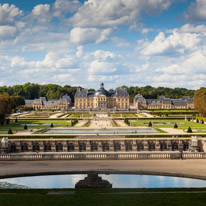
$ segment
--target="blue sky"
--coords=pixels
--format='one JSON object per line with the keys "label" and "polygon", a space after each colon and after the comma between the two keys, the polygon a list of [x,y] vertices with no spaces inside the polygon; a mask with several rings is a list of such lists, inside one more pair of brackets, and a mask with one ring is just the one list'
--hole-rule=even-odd
{"label": "blue sky", "polygon": [[181,87],[197,89],[206,85],[206,41],[206,0],[200,0],[111,0],[39,0],[1,0],[0,7],[0,85],[7,85],[22,84],[28,82],[43,84],[53,83],[63,85],[81,86],[91,88],[98,88],[101,81],[105,82],[105,88],[115,88],[122,85],[133,86],[147,86],[145,85],[172,87]]}

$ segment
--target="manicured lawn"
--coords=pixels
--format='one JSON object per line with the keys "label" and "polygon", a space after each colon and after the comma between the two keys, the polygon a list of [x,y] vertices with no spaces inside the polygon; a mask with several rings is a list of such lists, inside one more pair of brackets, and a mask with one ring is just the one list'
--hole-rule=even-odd
{"label": "manicured lawn", "polygon": [[85,114],[79,113],[73,113],[75,114],[70,114],[70,115],[66,117],[68,118],[78,118],[87,117],[91,117],[94,115],[90,114]]}
{"label": "manicured lawn", "polygon": [[[74,206],[72,205],[81,206],[95,205],[100,206],[128,206],[161,206],[159,205],[166,206],[195,206],[193,205],[201,206],[205,206],[206,198],[206,193],[184,193],[182,188],[182,193],[164,193],[164,191],[181,191],[181,189],[159,189],[151,189],[153,190],[145,189],[84,189],[78,190],[69,190],[71,191],[75,191],[75,194],[57,195],[47,195],[48,190],[0,190],[0,206],[9,206],[13,205],[18,206],[61,206],[65,205]],[[146,193],[150,191],[155,192],[159,191],[163,191],[163,193]],[[13,194],[1,194],[3,193],[15,193]],[[144,192],[140,194],[134,192]],[[198,190],[201,191],[201,189]]]}
{"label": "manicured lawn", "polygon": [[120,117],[125,118],[131,118],[138,117],[134,114],[131,114],[123,113],[121,114],[110,114],[110,117],[117,117],[122,118]]}
{"label": "manicured lawn", "polygon": [[[177,123],[179,129],[188,129],[186,128],[191,127],[193,129],[199,129],[206,130],[206,125],[204,124],[194,122],[185,120],[139,120],[137,121],[132,121],[131,126],[148,126],[148,123],[151,121],[153,123],[161,123],[157,125],[155,124],[153,124],[153,127],[156,128],[173,128],[174,126],[175,125],[170,125],[164,124],[164,122],[167,123]],[[178,124],[179,122],[181,124]]]}
{"label": "manicured lawn", "polygon": [[[54,127],[65,127],[70,126],[70,122],[68,119],[67,121],[63,120],[21,120],[17,122],[13,122],[8,125],[0,125],[0,131],[8,131],[9,127],[10,128],[13,130],[18,130],[16,131],[23,130],[24,130],[24,126],[26,123],[28,128],[28,129],[41,128],[48,128],[48,126],[50,126],[51,123],[53,123]],[[44,125],[30,126],[27,124],[48,124],[50,125]]]}

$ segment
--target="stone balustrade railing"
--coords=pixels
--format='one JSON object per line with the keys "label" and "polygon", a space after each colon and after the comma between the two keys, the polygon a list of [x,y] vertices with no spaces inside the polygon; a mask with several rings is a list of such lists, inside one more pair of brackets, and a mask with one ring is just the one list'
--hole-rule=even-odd
{"label": "stone balustrade railing", "polygon": [[32,153],[28,154],[24,153],[16,154],[0,154],[0,161],[17,160],[129,160],[148,159],[206,159],[206,153],[200,152],[182,152],[184,153],[178,152],[133,152],[129,153],[130,152],[126,153]]}

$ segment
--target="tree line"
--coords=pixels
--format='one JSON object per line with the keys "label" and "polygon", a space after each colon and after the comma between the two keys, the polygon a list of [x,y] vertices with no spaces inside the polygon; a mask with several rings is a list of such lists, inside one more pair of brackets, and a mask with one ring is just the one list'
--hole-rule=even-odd
{"label": "tree line", "polygon": [[202,114],[200,115],[205,116],[206,114],[206,88],[200,88],[199,90],[195,91],[194,96],[194,106],[197,111],[198,109],[199,114]]}
{"label": "tree line", "polygon": [[[1,86],[0,89],[0,94],[6,93],[10,96],[16,97],[16,102],[20,104],[21,103],[26,99],[33,99],[41,97],[45,97],[48,99],[58,99],[62,96],[67,93],[71,98],[72,102],[74,102],[74,98],[76,91],[78,87],[71,86],[69,85],[61,86],[56,84],[52,84],[42,85],[31,83],[27,83],[22,85],[6,86]],[[127,89],[130,96],[130,102],[133,102],[134,96],[139,93],[145,97],[147,99],[156,99],[160,96],[164,96],[170,98],[180,98],[183,96],[188,96],[193,97],[194,95],[194,90],[187,89],[183,88],[173,88],[175,89],[164,87],[160,87],[156,88],[151,86],[139,87],[132,87],[123,86],[120,88],[126,88]],[[94,89],[90,88],[89,91],[95,91]],[[110,89],[109,91],[115,91],[114,89]]]}

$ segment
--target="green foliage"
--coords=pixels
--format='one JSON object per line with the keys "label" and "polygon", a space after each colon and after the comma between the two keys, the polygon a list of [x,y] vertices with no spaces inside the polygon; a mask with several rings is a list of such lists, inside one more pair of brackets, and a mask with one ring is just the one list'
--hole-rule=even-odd
{"label": "green foliage", "polygon": [[148,123],[148,127],[152,127],[152,123],[151,121]]}
{"label": "green foliage", "polygon": [[53,123],[51,123],[50,127],[54,127]]}
{"label": "green foliage", "polygon": [[178,128],[178,126],[176,122],[174,125],[174,128]]}
{"label": "green foliage", "polygon": [[12,130],[10,128],[8,131],[8,134],[13,134]]}
{"label": "green foliage", "polygon": [[[5,86],[0,87],[0,93],[7,93],[11,96],[13,96],[17,99],[14,100],[16,106],[17,105],[22,104],[22,100],[25,99],[33,99],[38,98],[42,96],[47,97],[47,99],[58,99],[64,94],[68,93],[68,94],[71,98],[72,102],[74,102],[74,98],[76,91],[78,87],[73,87],[68,85],[62,86],[54,84],[42,85],[31,83],[27,83],[23,85]],[[126,88],[127,89],[130,96],[130,102],[133,102],[134,96],[139,93],[143,95],[146,99],[155,99],[159,97],[160,96],[165,96],[169,98],[180,98],[183,96],[188,96],[193,97],[194,95],[194,90],[190,90],[183,88],[177,88],[173,89],[171,88],[161,87],[155,88],[150,86],[140,87],[133,87],[122,86],[122,88]],[[88,91],[94,91],[93,87]],[[109,89],[109,91],[114,91],[114,89]]]}
{"label": "green foliage", "polygon": [[201,88],[195,92],[194,97],[194,106],[196,110],[198,110],[199,113],[204,116],[205,114],[206,116],[206,88]]}
{"label": "green foliage", "polygon": [[127,117],[126,119],[125,117],[124,122],[128,125],[130,125],[130,123]]}
{"label": "green foliage", "polygon": [[199,119],[197,117],[196,123],[199,123]]}
{"label": "green foliage", "polygon": [[187,133],[192,133],[192,130],[190,126],[187,131]]}
{"label": "green foliage", "polygon": [[24,130],[27,130],[28,128],[26,124],[24,126]]}
{"label": "green foliage", "polygon": [[204,124],[204,120],[202,118],[202,124]]}
{"label": "green foliage", "polygon": [[9,124],[10,123],[10,119],[6,119],[6,124]]}
{"label": "green foliage", "polygon": [[77,124],[79,122],[77,121],[79,120],[75,119],[71,121],[71,126],[73,126]]}

